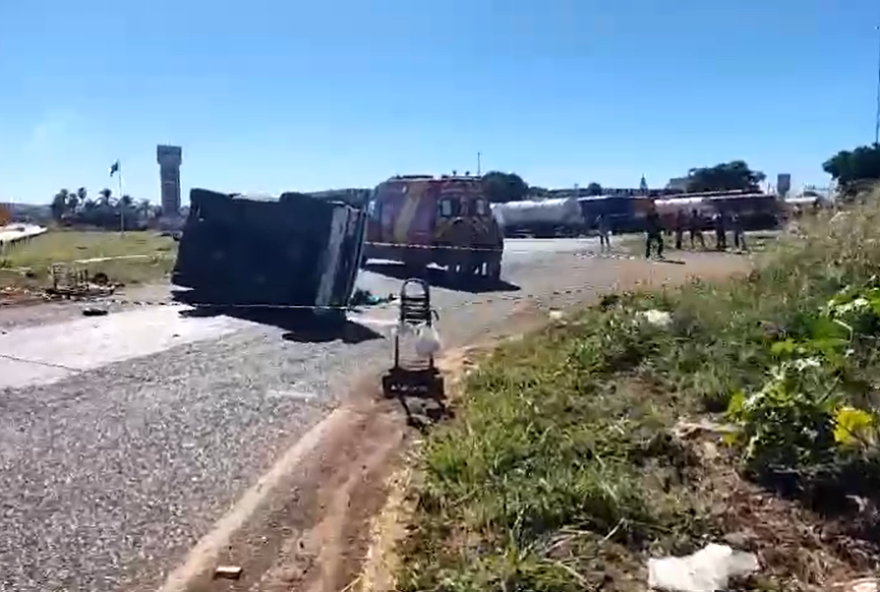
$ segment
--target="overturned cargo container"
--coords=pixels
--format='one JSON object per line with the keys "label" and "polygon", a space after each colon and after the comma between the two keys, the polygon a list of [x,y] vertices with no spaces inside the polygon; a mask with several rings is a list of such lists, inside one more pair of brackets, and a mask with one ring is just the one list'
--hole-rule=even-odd
{"label": "overturned cargo container", "polygon": [[184,227],[172,278],[173,284],[193,289],[195,301],[209,305],[286,306],[306,308],[313,307],[316,313],[341,312],[348,306],[354,287],[363,251],[366,216],[362,210],[343,203],[319,199],[296,193],[286,193],[278,197],[254,197],[238,194],[227,194],[201,189],[192,189],[190,193],[190,210]]}

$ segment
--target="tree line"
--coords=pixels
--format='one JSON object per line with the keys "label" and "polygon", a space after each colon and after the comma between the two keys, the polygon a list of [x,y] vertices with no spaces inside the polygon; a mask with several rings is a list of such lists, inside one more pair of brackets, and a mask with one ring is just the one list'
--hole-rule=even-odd
{"label": "tree line", "polygon": [[[875,143],[840,151],[823,163],[822,168],[837,183],[842,199],[848,199],[858,194],[865,183],[872,183],[880,180],[880,144]],[[764,173],[752,169],[741,159],[710,166],[693,168],[688,171],[686,182],[686,192],[726,191],[739,190],[753,192],[761,192],[760,184],[767,178]],[[523,200],[532,197],[542,198],[551,195],[548,189],[536,186],[529,186],[518,174],[493,171],[483,176],[484,190],[490,201],[497,203]],[[586,186],[582,194],[590,196],[603,195],[604,189],[599,183],[593,182]]]}
{"label": "tree line", "polygon": [[[761,192],[760,184],[767,178],[762,172],[753,170],[742,159],[706,167],[700,167],[689,169],[685,191],[693,192],[743,190],[753,192]],[[492,203],[502,203],[532,198],[545,198],[551,195],[550,190],[537,186],[531,186],[517,174],[497,171],[491,171],[482,176],[483,190]],[[592,182],[579,191],[579,195],[592,196],[602,196],[606,191],[598,182]],[[642,178],[642,190],[647,188]]]}
{"label": "tree line", "polygon": [[52,217],[57,223],[68,226],[88,226],[106,229],[136,229],[145,227],[149,222],[159,216],[161,209],[145,199],[137,200],[128,195],[114,196],[112,190],[105,188],[99,191],[96,198],[90,197],[85,187],[81,187],[74,191],[62,188],[54,196],[50,206]]}

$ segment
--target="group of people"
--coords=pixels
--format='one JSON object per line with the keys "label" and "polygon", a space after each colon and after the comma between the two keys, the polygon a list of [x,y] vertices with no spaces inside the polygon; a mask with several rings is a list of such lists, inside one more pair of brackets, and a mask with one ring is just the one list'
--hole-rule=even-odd
{"label": "group of people", "polygon": [[[747,250],[743,222],[740,216],[734,212],[719,211],[712,214],[711,225],[714,229],[716,241],[715,248],[720,251],[725,251],[727,247],[727,235],[728,229],[732,230],[735,249]],[[681,251],[685,230],[689,231],[690,245],[693,250],[698,242],[702,249],[706,249],[706,242],[703,233],[703,229],[706,225],[703,217],[698,210],[692,209],[689,216],[684,210],[679,210],[676,214],[673,229],[675,240],[675,248]],[[658,257],[662,257],[664,245],[663,235],[664,231],[664,224],[655,208],[648,212],[646,219],[646,257],[651,258],[652,246],[656,245],[656,253]]]}
{"label": "group of people", "polygon": [[[692,209],[689,216],[684,210],[679,210],[676,214],[672,231],[675,237],[675,249],[682,250],[685,231],[689,231],[690,247],[694,250],[698,242],[701,249],[707,249],[703,231],[706,225],[704,218],[698,210]],[[712,216],[711,225],[714,229],[716,241],[715,248],[721,252],[727,249],[727,230],[732,229],[734,248],[743,250],[747,249],[742,219],[738,214],[719,211]],[[650,259],[653,249],[658,257],[662,257],[664,246],[663,233],[667,230],[656,208],[651,208],[646,217],[646,257]],[[600,215],[597,219],[597,224],[601,250],[604,252],[610,249],[611,224],[605,215]]]}

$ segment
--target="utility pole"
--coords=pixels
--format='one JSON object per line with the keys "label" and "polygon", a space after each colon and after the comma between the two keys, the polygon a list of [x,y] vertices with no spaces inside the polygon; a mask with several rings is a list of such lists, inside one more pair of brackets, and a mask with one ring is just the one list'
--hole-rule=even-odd
{"label": "utility pole", "polygon": [[477,176],[479,177],[483,176],[481,174],[481,152],[477,152]]}
{"label": "utility pole", "polygon": [[875,31],[878,32],[878,52],[877,75],[878,76],[877,85],[876,109],[875,118],[875,127],[874,144],[877,145],[880,141],[880,25],[875,26]]}

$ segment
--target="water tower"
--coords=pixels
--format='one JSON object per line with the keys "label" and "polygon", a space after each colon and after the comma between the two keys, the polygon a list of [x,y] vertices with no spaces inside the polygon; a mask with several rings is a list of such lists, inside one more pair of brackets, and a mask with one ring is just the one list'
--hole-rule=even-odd
{"label": "water tower", "polygon": [[182,147],[163,145],[157,145],[157,161],[160,167],[160,200],[163,217],[176,217],[180,215],[181,205],[180,168],[182,161]]}

